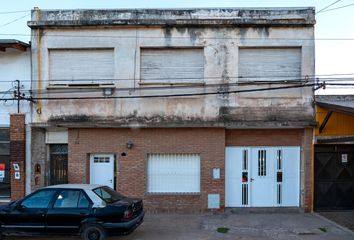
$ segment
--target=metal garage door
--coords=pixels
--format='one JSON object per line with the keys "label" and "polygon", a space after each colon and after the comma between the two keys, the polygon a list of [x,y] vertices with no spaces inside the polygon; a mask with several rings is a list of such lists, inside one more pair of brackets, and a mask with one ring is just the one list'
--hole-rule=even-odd
{"label": "metal garage door", "polygon": [[315,175],[315,185],[314,208],[317,210],[353,209],[354,209],[354,145],[315,145]]}

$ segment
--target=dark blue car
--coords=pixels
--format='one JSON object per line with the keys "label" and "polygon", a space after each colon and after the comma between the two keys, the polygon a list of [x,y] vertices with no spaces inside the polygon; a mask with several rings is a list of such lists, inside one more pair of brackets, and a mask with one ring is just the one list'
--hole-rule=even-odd
{"label": "dark blue car", "polygon": [[56,185],[43,188],[33,193],[22,199],[0,208],[1,236],[17,236],[22,235],[26,236],[41,235],[81,235],[82,239],[87,240],[103,240],[109,235],[125,235],[130,233],[142,223],[144,218],[143,203],[141,199],[129,198],[122,195],[106,186],[83,184],[66,184],[62,185]]}

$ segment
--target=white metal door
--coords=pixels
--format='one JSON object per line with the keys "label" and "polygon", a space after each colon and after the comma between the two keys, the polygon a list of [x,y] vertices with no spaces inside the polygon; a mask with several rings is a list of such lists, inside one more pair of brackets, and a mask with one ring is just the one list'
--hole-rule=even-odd
{"label": "white metal door", "polygon": [[286,206],[299,206],[300,180],[300,147],[227,147],[225,150],[225,207],[263,207]]}
{"label": "white metal door", "polygon": [[93,184],[99,184],[108,186],[112,188],[114,188],[114,156],[111,154],[92,154],[90,158],[90,183]]}
{"label": "white metal door", "polygon": [[252,207],[270,207],[275,205],[275,200],[276,196],[275,191],[275,181],[276,183],[275,174],[275,161],[274,148],[266,148],[253,148],[251,151],[251,165],[250,190],[251,194],[250,198]]}

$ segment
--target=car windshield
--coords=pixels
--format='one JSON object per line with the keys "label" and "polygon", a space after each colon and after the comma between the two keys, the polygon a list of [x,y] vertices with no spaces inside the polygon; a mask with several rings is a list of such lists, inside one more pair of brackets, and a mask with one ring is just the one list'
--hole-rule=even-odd
{"label": "car windshield", "polygon": [[93,190],[99,197],[107,203],[112,203],[118,201],[119,201],[125,197],[112,189],[108,187],[104,186],[105,187],[100,187]]}

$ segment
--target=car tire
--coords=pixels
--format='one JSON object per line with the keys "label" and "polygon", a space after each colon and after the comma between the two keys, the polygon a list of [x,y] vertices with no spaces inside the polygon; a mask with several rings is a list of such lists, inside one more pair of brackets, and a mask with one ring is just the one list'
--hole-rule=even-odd
{"label": "car tire", "polygon": [[86,224],[82,227],[81,236],[82,240],[106,240],[106,234],[105,230],[99,225],[97,224]]}

